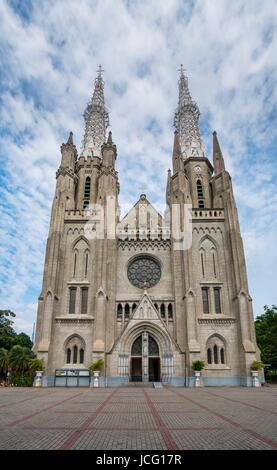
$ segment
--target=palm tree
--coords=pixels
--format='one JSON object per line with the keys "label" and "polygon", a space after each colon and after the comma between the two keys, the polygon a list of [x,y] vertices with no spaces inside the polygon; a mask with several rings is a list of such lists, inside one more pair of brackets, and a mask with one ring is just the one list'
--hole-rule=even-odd
{"label": "palm tree", "polygon": [[28,348],[27,347],[23,347],[19,345],[14,345],[16,346],[13,346],[9,353],[9,365],[11,369],[17,372],[21,372],[23,376],[23,374],[28,368],[30,359],[34,356],[33,352]]}
{"label": "palm tree", "polygon": [[9,355],[7,350],[3,348],[0,348],[0,371],[3,371],[4,375],[6,376],[9,364]]}

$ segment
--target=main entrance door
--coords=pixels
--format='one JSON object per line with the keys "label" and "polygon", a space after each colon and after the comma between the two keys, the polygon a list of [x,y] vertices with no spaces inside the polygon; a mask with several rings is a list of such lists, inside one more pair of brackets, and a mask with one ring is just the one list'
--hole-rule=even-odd
{"label": "main entrance door", "polygon": [[131,354],[130,373],[130,380],[138,382],[142,381],[145,382],[151,381],[152,382],[156,382],[160,381],[160,363],[159,350],[158,345],[154,338],[145,332],[137,338],[134,342],[132,346]]}

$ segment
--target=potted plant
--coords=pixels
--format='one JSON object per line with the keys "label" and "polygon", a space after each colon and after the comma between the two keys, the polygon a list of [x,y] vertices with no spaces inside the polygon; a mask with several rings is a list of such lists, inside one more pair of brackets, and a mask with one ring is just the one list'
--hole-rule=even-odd
{"label": "potted plant", "polygon": [[257,360],[253,362],[251,366],[251,371],[253,382],[253,387],[260,387],[261,385],[258,376],[259,376],[259,372],[264,366],[263,362]]}
{"label": "potted plant", "polygon": [[93,372],[94,379],[93,382],[93,387],[99,387],[99,376],[104,367],[104,363],[103,359],[99,359],[97,360],[91,364],[89,368],[91,372]]}
{"label": "potted plant", "polygon": [[30,370],[36,371],[35,372],[36,374],[33,387],[34,386],[37,387],[42,387],[42,377],[44,369],[44,367],[43,360],[36,357],[31,359],[30,358],[28,365]]}
{"label": "potted plant", "polygon": [[204,368],[205,366],[205,362],[200,360],[196,360],[192,362],[192,367],[195,373],[195,387],[199,387],[203,385],[202,384],[200,377],[201,377],[201,372]]}

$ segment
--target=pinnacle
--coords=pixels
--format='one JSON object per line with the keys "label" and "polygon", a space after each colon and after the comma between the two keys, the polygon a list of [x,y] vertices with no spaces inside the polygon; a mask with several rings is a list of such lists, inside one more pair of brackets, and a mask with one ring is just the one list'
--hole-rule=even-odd
{"label": "pinnacle", "polygon": [[108,134],[107,144],[112,145],[113,144],[112,137],[112,133],[110,130]]}
{"label": "pinnacle", "polygon": [[70,131],[68,139],[67,144],[73,144],[73,133],[74,132]]}

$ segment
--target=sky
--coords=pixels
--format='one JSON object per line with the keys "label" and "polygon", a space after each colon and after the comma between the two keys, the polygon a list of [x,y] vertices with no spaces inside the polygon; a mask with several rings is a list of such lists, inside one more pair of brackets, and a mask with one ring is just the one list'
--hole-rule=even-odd
{"label": "sky", "polygon": [[41,290],[46,241],[48,234],[51,206],[55,188],[55,174],[60,162],[60,145],[67,140],[69,131],[73,132],[75,145],[80,149],[84,130],[83,113],[92,93],[94,81],[99,63],[104,68],[105,100],[109,113],[113,139],[118,148],[117,167],[121,186],[120,197],[122,216],[144,192],[152,204],[162,212],[164,207],[167,171],[171,166],[173,138],[173,119],[178,99],[178,80],[180,64],[184,64],[192,96],[201,110],[200,127],[207,157],[211,159],[212,130],[216,130],[227,168],[232,177],[246,256],[250,294],[253,298],[254,316],[262,314],[264,305],[276,304],[277,226],[276,158],[277,44],[277,2],[273,0],[259,1],[195,0],[0,0],[0,202],[1,208],[0,231],[0,309],[10,309],[16,313],[15,329],[31,334],[36,315],[37,299]]}

